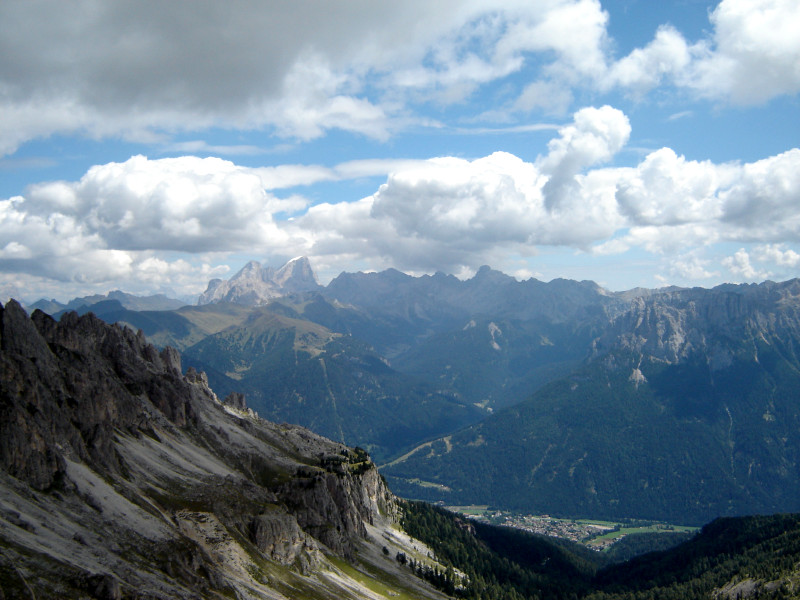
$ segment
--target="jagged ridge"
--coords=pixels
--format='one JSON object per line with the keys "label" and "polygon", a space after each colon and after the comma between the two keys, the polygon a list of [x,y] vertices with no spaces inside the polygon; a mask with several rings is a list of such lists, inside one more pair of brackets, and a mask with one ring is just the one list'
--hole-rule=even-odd
{"label": "jagged ridge", "polygon": [[202,305],[217,302],[229,302],[253,306],[262,305],[271,299],[293,293],[314,291],[320,288],[307,257],[299,257],[289,261],[276,271],[270,267],[263,267],[258,261],[250,261],[236,274],[230,280],[212,279],[209,283],[207,289],[198,299],[198,304]]}
{"label": "jagged ridge", "polygon": [[[366,454],[327,440],[299,427],[265,422],[243,407],[240,395],[221,403],[207,386],[206,376],[191,369],[182,375],[179,354],[170,348],[159,352],[132,330],[103,323],[92,315],[67,315],[58,323],[39,310],[30,317],[12,300],[0,312],[0,538],[4,549],[0,561],[0,591],[28,590],[37,597],[160,598],[204,597],[283,598],[294,589],[324,597],[341,597],[345,587],[354,598],[372,598],[374,594],[335,568],[327,556],[350,560],[381,556],[374,548],[380,536],[389,536],[397,505]],[[408,583],[420,597],[438,597],[419,582]]]}

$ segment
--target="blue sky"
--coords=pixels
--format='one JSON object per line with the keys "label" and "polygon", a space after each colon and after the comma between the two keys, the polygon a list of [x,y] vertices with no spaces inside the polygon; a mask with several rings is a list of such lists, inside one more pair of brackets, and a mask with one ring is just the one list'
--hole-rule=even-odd
{"label": "blue sky", "polygon": [[612,290],[670,285],[709,287],[724,282],[783,280],[800,275],[800,7],[796,0],[652,1],[638,0],[413,1],[283,2],[28,1],[6,0],[0,8],[0,297],[67,299],[114,289],[196,298],[211,277],[229,277],[250,259],[277,266],[296,255],[308,256],[323,284],[342,271],[397,269],[416,274],[442,271],[469,278],[483,263],[518,277],[591,279]]}

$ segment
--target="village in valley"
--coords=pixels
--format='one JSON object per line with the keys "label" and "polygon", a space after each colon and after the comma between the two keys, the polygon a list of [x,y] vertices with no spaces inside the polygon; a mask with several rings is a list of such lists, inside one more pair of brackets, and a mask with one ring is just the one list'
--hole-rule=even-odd
{"label": "village in valley", "polygon": [[598,551],[605,550],[628,535],[634,533],[647,533],[691,531],[695,528],[648,521],[613,522],[583,519],[569,519],[553,517],[549,515],[538,515],[522,514],[494,509],[487,506],[449,506],[448,509],[462,514],[474,520],[486,523],[511,527],[546,536],[565,539],[584,544],[588,547]]}

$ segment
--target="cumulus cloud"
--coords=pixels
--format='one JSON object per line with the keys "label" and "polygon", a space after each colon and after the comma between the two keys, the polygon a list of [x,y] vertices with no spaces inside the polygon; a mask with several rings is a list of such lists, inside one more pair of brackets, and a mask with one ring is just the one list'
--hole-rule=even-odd
{"label": "cumulus cloud", "polygon": [[779,155],[743,165],[738,172],[738,176],[733,184],[720,192],[724,210],[723,221],[739,232],[741,239],[752,241],[764,238],[776,241],[800,241],[800,214],[797,209],[797,201],[800,196],[800,172],[797,167],[800,162],[800,149],[793,149]]}
{"label": "cumulus cloud", "polygon": [[751,263],[750,257],[748,253],[744,248],[740,248],[731,256],[727,257],[722,260],[722,264],[738,279],[742,279],[750,281],[755,280],[762,280],[768,278],[771,274],[767,271],[760,271],[754,267]]}
{"label": "cumulus cloud", "polygon": [[795,243],[800,229],[797,201],[800,186],[800,149],[751,163],[714,163],[710,161],[690,161],[666,147],[647,155],[636,167],[602,168],[596,164],[608,160],[623,147],[631,128],[623,113],[607,107],[577,111],[571,124],[562,128],[548,146],[548,153],[531,163],[502,151],[473,161],[449,156],[410,164],[392,173],[374,195],[356,203],[317,205],[292,223],[295,234],[309,240],[312,255],[347,256],[349,260],[375,258],[376,266],[389,265],[410,270],[460,272],[488,262],[488,257],[498,257],[499,262],[549,246],[567,246],[599,255],[641,250],[668,258],[670,275],[686,280],[709,279],[723,266],[739,275],[768,272],[762,268],[749,271],[741,258],[724,264],[692,252],[720,242],[762,243],[761,253],[790,264],[795,251],[775,244]]}
{"label": "cumulus cloud", "polygon": [[800,92],[800,35],[800,4],[792,0],[723,0],[710,15],[713,28],[712,40],[698,47],[695,61],[682,81],[702,95],[713,98],[728,98],[737,103],[745,104],[760,103],[782,94],[795,94]]}
{"label": "cumulus cloud", "polygon": [[755,247],[755,255],[759,261],[773,263],[781,267],[787,267],[792,268],[800,266],[800,254],[790,249],[786,249],[784,244],[768,244]]}
{"label": "cumulus cloud", "polygon": [[191,265],[182,259],[166,261],[152,252],[198,255],[212,252],[253,251],[267,252],[287,245],[288,238],[275,224],[273,213],[286,209],[288,204],[295,209],[306,206],[296,199],[278,199],[267,193],[258,175],[226,161],[189,157],[152,161],[138,155],[123,163],[112,163],[93,167],[77,182],[51,182],[30,187],[25,195],[0,201],[0,267],[4,272],[32,274],[36,276],[88,284],[116,280],[142,281],[155,285],[167,280],[187,282],[190,277],[202,276],[210,268],[206,262]]}
{"label": "cumulus cloud", "polygon": [[[508,264],[552,246],[603,255],[642,251],[662,257],[671,276],[688,280],[707,279],[723,269],[746,281],[771,273],[786,273],[800,265],[796,244],[800,241],[800,149],[746,164],[688,160],[667,147],[651,153],[635,167],[603,167],[625,144],[631,129],[625,114],[610,107],[581,109],[553,138],[545,154],[530,162],[503,151],[472,160],[448,156],[424,160],[353,160],[332,166],[305,165],[247,168],[222,159],[187,157],[152,160],[139,155],[124,162],[94,166],[78,181],[58,181],[31,186],[23,195],[0,201],[0,269],[6,273],[98,286],[104,282],[128,281],[157,290],[168,282],[194,292],[205,284],[224,257],[234,253],[251,257],[309,255],[317,266],[333,275],[356,264],[364,268],[395,267],[410,271],[468,273],[482,264]],[[386,174],[386,181],[372,194],[356,201],[312,203],[291,189],[310,183],[372,176]],[[743,246],[734,256],[713,259],[700,251],[722,241]],[[285,197],[276,197],[276,190],[289,190]]]}
{"label": "cumulus cloud", "polygon": [[[0,264],[7,270],[28,269],[41,275],[91,281],[138,275],[145,281],[163,276],[167,269],[186,271],[182,263],[163,259],[165,253],[196,255],[207,253],[309,254],[325,260],[382,257],[386,264],[412,269],[467,270],[485,262],[488,255],[514,248],[530,254],[538,244],[589,244],[600,236],[612,234],[618,223],[613,219],[614,179],[608,172],[581,173],[588,166],[611,157],[623,144],[629,128],[626,118],[617,110],[607,107],[579,110],[571,124],[561,129],[546,155],[534,164],[502,151],[474,161],[451,157],[427,160],[386,160],[350,161],[331,167],[312,165],[286,165],[270,168],[244,168],[222,159],[187,157],[152,160],[139,155],[124,162],[94,166],[77,182],[58,181],[31,186],[24,195],[0,203],[0,228],[7,243],[0,250]],[[323,203],[312,206],[299,194],[278,198],[269,190],[287,189],[309,183],[388,174],[387,182],[373,195],[356,202]],[[560,185],[578,191],[576,198],[554,210],[546,204],[547,183],[557,176]],[[293,220],[280,219],[279,214],[294,214]]]}
{"label": "cumulus cloud", "polygon": [[759,104],[781,95],[792,95],[800,92],[800,23],[800,5],[793,0],[722,0],[710,14],[710,28],[708,36],[694,42],[689,41],[676,29],[668,24],[659,27],[652,41],[616,61],[608,59],[607,69],[596,70],[596,84],[599,89],[608,90],[619,87],[640,95],[658,86],[669,84],[691,91],[699,97],[744,105]]}
{"label": "cumulus cloud", "polygon": [[669,265],[668,269],[672,278],[678,278],[679,280],[698,281],[706,280],[719,275],[717,271],[708,270],[711,265],[711,260],[703,258],[692,253],[681,255],[669,261]]}
{"label": "cumulus cloud", "polygon": [[606,27],[608,20],[608,15],[597,0],[578,0],[574,2],[549,2],[537,11],[530,11],[522,18],[512,23],[498,43],[498,53],[506,55],[512,55],[521,51],[554,53],[558,59],[547,64],[544,70],[545,74],[570,81],[576,81],[594,76],[597,72],[604,70],[606,65],[605,48],[607,41]]}
{"label": "cumulus cloud", "polygon": [[728,185],[734,176],[735,168],[715,165],[709,161],[700,162],[687,160],[667,147],[650,154],[636,168],[626,172],[619,182],[616,196],[620,209],[630,220],[632,224],[642,226],[669,226],[715,220],[722,215],[722,202],[716,195],[721,186]]}
{"label": "cumulus cloud", "polygon": [[709,244],[720,241],[787,243],[800,241],[800,214],[797,203],[800,192],[800,150],[796,149],[752,163],[736,163],[716,164],[709,161],[688,161],[666,147],[650,154],[635,168],[620,170],[616,196],[619,208],[632,227],[630,233],[622,239],[627,247],[638,245],[652,250],[672,248],[676,244]]}
{"label": "cumulus cloud", "polygon": [[483,265],[492,256],[502,257],[510,252],[530,254],[540,245],[571,245],[583,248],[600,238],[611,236],[621,224],[614,197],[616,177],[614,169],[584,173],[586,168],[598,162],[608,160],[623,146],[630,130],[627,118],[619,111],[610,107],[582,109],[576,113],[571,124],[562,128],[548,148],[549,152],[534,163],[526,162],[511,154],[500,152],[475,160],[445,157],[417,163],[392,173],[375,194],[357,203],[315,206],[291,224],[294,229],[315,232],[311,254],[344,253],[357,248],[362,257],[376,256],[392,266],[412,270],[457,272]]}
{"label": "cumulus cloud", "polygon": [[643,48],[633,50],[630,54],[610,66],[607,76],[599,83],[606,88],[617,86],[631,89],[641,94],[661,84],[664,78],[680,76],[690,63],[692,58],[690,48],[681,34],[671,26],[662,26],[657,32],[654,40]]}
{"label": "cumulus cloud", "polygon": [[580,197],[576,176],[586,167],[610,160],[627,142],[631,129],[628,119],[622,112],[609,106],[598,108],[591,107],[582,109],[575,114],[573,123],[559,130],[560,137],[554,139],[548,144],[549,154],[539,162],[539,167],[549,178],[543,189],[548,209],[556,209],[568,202]]}
{"label": "cumulus cloud", "polygon": [[186,157],[153,161],[137,155],[123,163],[112,163],[93,167],[76,183],[58,182],[32,186],[24,199],[18,201],[18,208],[28,215],[44,218],[54,214],[80,225],[81,230],[108,247],[124,250],[168,250],[194,252],[240,249],[269,240],[278,245],[284,241],[272,218],[272,213],[282,209],[282,202],[266,193],[261,180],[256,174],[221,159]]}
{"label": "cumulus cloud", "polygon": [[[562,113],[582,90],[606,92],[619,87],[640,94],[667,83],[694,91],[699,96],[748,104],[800,91],[800,8],[794,0],[723,0],[711,14],[708,37],[690,43],[674,26],[658,27],[651,42],[615,60],[607,30],[609,17],[598,0],[515,0],[498,4],[487,0],[459,0],[387,2],[241,1],[232,5],[201,1],[192,6],[148,0],[120,0],[110,4],[89,0],[72,4],[45,2],[0,2],[0,153],[9,154],[26,141],[55,134],[78,134],[98,138],[119,136],[138,141],[164,141],[177,132],[196,132],[212,128],[251,130],[261,129],[301,140],[311,140],[337,128],[384,141],[400,128],[431,122],[417,112],[425,103],[459,104],[481,87],[527,69],[533,73],[502,111]],[[246,146],[231,151],[251,152]]]}

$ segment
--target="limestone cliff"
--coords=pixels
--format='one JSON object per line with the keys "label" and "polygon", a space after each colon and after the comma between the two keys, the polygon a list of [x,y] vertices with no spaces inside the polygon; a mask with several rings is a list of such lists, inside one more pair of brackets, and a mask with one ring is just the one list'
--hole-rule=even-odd
{"label": "limestone cliff", "polygon": [[229,302],[251,306],[263,305],[272,299],[289,294],[321,290],[308,259],[304,257],[298,257],[288,262],[276,271],[270,267],[263,267],[258,261],[250,261],[238,272],[228,280],[214,279],[210,281],[205,292],[197,299],[200,305],[218,302]]}
{"label": "limestone cliff", "polygon": [[788,339],[800,339],[800,280],[796,279],[780,283],[768,282],[757,285],[724,285],[710,290],[698,289],[671,290],[632,299],[628,309],[614,319],[595,345],[595,353],[600,354],[613,348],[631,351],[635,355],[645,355],[651,359],[673,364],[692,359],[699,359],[706,362],[712,371],[728,367],[736,356],[757,359],[755,348],[758,342],[773,343]]}

